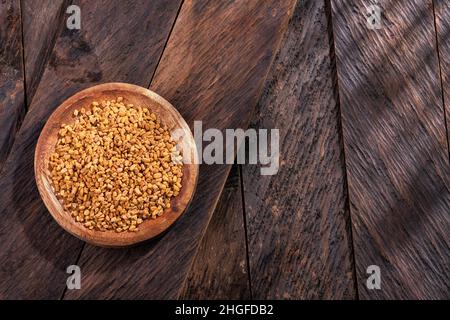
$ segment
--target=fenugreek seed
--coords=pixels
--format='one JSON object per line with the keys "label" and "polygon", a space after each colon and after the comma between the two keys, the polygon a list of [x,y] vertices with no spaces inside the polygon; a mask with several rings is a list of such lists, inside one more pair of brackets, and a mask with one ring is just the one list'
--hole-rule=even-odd
{"label": "fenugreek seed", "polygon": [[51,173],[52,186],[66,210],[70,211],[72,217],[90,230],[114,230],[118,232],[130,231],[135,232],[139,230],[138,225],[150,217],[154,219],[163,214],[164,210],[170,207],[170,198],[179,194],[181,187],[182,163],[172,162],[181,157],[175,147],[175,143],[171,138],[166,126],[161,124],[156,114],[152,113],[146,108],[123,103],[123,96],[113,100],[98,102],[94,101],[91,108],[73,111],[74,122],[68,125],[62,124],[55,149],[49,160],[49,169]]}
{"label": "fenugreek seed", "polygon": [[158,172],[156,173],[152,176],[156,179],[158,179],[162,177],[162,174]]}

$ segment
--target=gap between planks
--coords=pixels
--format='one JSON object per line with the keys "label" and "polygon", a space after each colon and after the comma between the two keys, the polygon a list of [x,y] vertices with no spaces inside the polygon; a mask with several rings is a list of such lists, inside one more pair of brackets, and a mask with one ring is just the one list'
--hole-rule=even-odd
{"label": "gap between planks", "polygon": [[346,190],[346,202],[345,207],[350,225],[348,229],[349,231],[349,239],[351,246],[351,252],[353,271],[353,275],[355,295],[355,299],[359,301],[358,281],[356,271],[356,259],[354,246],[353,233],[354,235],[353,224],[350,209],[350,201],[348,183],[346,154],[345,152],[342,123],[342,116],[339,91],[339,82],[337,70],[333,26],[333,21],[331,4],[331,0],[324,0],[327,20],[328,37],[329,41],[331,69],[333,85],[335,92],[336,106],[338,110],[339,116],[338,129],[341,153],[343,158],[344,170],[343,170],[345,190]]}
{"label": "gap between planks", "polygon": [[[445,127],[447,139],[447,152],[449,156],[449,162],[450,160],[450,143],[449,139],[450,139],[448,128],[448,116],[446,108],[445,93],[446,88],[444,86],[443,72],[442,71],[443,67],[442,66],[440,49],[441,45],[444,46],[444,44],[440,44],[439,38],[440,30],[438,29],[438,25],[436,11],[436,6],[435,2],[440,0],[431,0],[433,11],[433,15],[435,35],[436,50],[438,59],[438,68],[439,68],[438,72],[440,80],[441,91],[442,97],[442,103],[444,118]],[[441,31],[445,34],[446,30]],[[445,25],[440,26],[443,28]],[[448,29],[447,32],[450,32]],[[443,53],[446,54],[446,52]]]}
{"label": "gap between planks", "polygon": [[245,194],[243,176],[242,165],[238,165],[240,166],[238,167],[239,173],[238,178],[239,176],[240,189],[242,205],[242,210],[244,227],[245,243],[246,258],[247,264],[247,270],[249,287],[250,299],[253,299],[252,285],[251,276],[251,272],[249,254],[248,233],[248,226],[247,222],[246,209]]}

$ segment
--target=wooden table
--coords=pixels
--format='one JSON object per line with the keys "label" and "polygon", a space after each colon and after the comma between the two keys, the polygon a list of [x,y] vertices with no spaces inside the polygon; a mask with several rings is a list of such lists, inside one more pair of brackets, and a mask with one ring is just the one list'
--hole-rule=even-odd
{"label": "wooden table", "polygon": [[[0,5],[0,299],[154,298],[353,299],[450,298],[449,220],[450,203],[448,115],[450,111],[450,6],[448,0],[381,1],[209,0],[137,0],[133,1],[5,0]],[[193,120],[202,120],[205,128],[276,128],[280,130],[280,169],[275,176],[261,176],[259,165],[201,165],[199,184],[191,207],[177,224],[160,239],[132,248],[116,250],[89,246],[66,233],[51,219],[37,193],[33,172],[33,157],[36,140],[47,118],[60,102],[81,89],[103,82],[128,82],[148,87],[170,100],[193,128]],[[66,290],[67,266],[79,264],[82,274],[81,290]],[[66,9],[73,3],[81,8],[81,30],[68,30]],[[366,285],[369,265],[380,266],[381,289],[370,290]],[[369,28],[366,22],[375,3],[381,8],[381,29]]]}

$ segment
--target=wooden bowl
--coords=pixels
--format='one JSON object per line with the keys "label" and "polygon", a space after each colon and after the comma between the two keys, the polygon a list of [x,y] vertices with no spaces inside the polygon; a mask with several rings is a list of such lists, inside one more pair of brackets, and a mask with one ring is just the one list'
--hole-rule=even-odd
{"label": "wooden bowl", "polygon": [[[53,113],[48,120],[41,133],[36,147],[34,163],[36,183],[42,199],[50,213],[59,225],[67,231],[78,238],[92,244],[107,247],[119,247],[133,245],[154,238],[169,228],[185,211],[193,197],[196,187],[199,172],[195,142],[189,127],[177,110],[167,101],[157,94],[145,88],[130,84],[122,83],[106,83],[89,88],[77,93],[63,102]],[[148,106],[171,131],[175,129],[182,129],[185,137],[177,142],[182,151],[190,150],[190,158],[194,164],[183,164],[183,170],[182,187],[178,196],[172,198],[170,208],[165,210],[161,216],[154,219],[148,219],[139,225],[139,231],[135,232],[96,231],[87,229],[82,223],[76,222],[69,212],[64,209],[55,194],[50,182],[48,160],[56,145],[61,124],[69,124],[74,122],[73,111],[82,107],[88,110],[93,101],[111,100],[121,96],[125,102],[140,106]]]}

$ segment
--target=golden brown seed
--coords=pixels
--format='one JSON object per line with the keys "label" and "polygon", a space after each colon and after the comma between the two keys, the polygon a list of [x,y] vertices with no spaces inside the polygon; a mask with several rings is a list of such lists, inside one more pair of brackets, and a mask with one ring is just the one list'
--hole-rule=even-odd
{"label": "golden brown seed", "polygon": [[53,187],[63,205],[75,219],[89,229],[102,231],[111,230],[118,232],[130,231],[135,232],[139,230],[138,225],[150,218],[155,219],[163,213],[165,209],[170,208],[170,199],[180,193],[182,185],[182,167],[181,158],[167,129],[159,120],[157,116],[145,107],[137,106],[125,102],[122,96],[114,100],[95,102],[88,108],[73,111],[74,121],[70,124],[61,126],[55,149],[49,160],[49,167]]}

